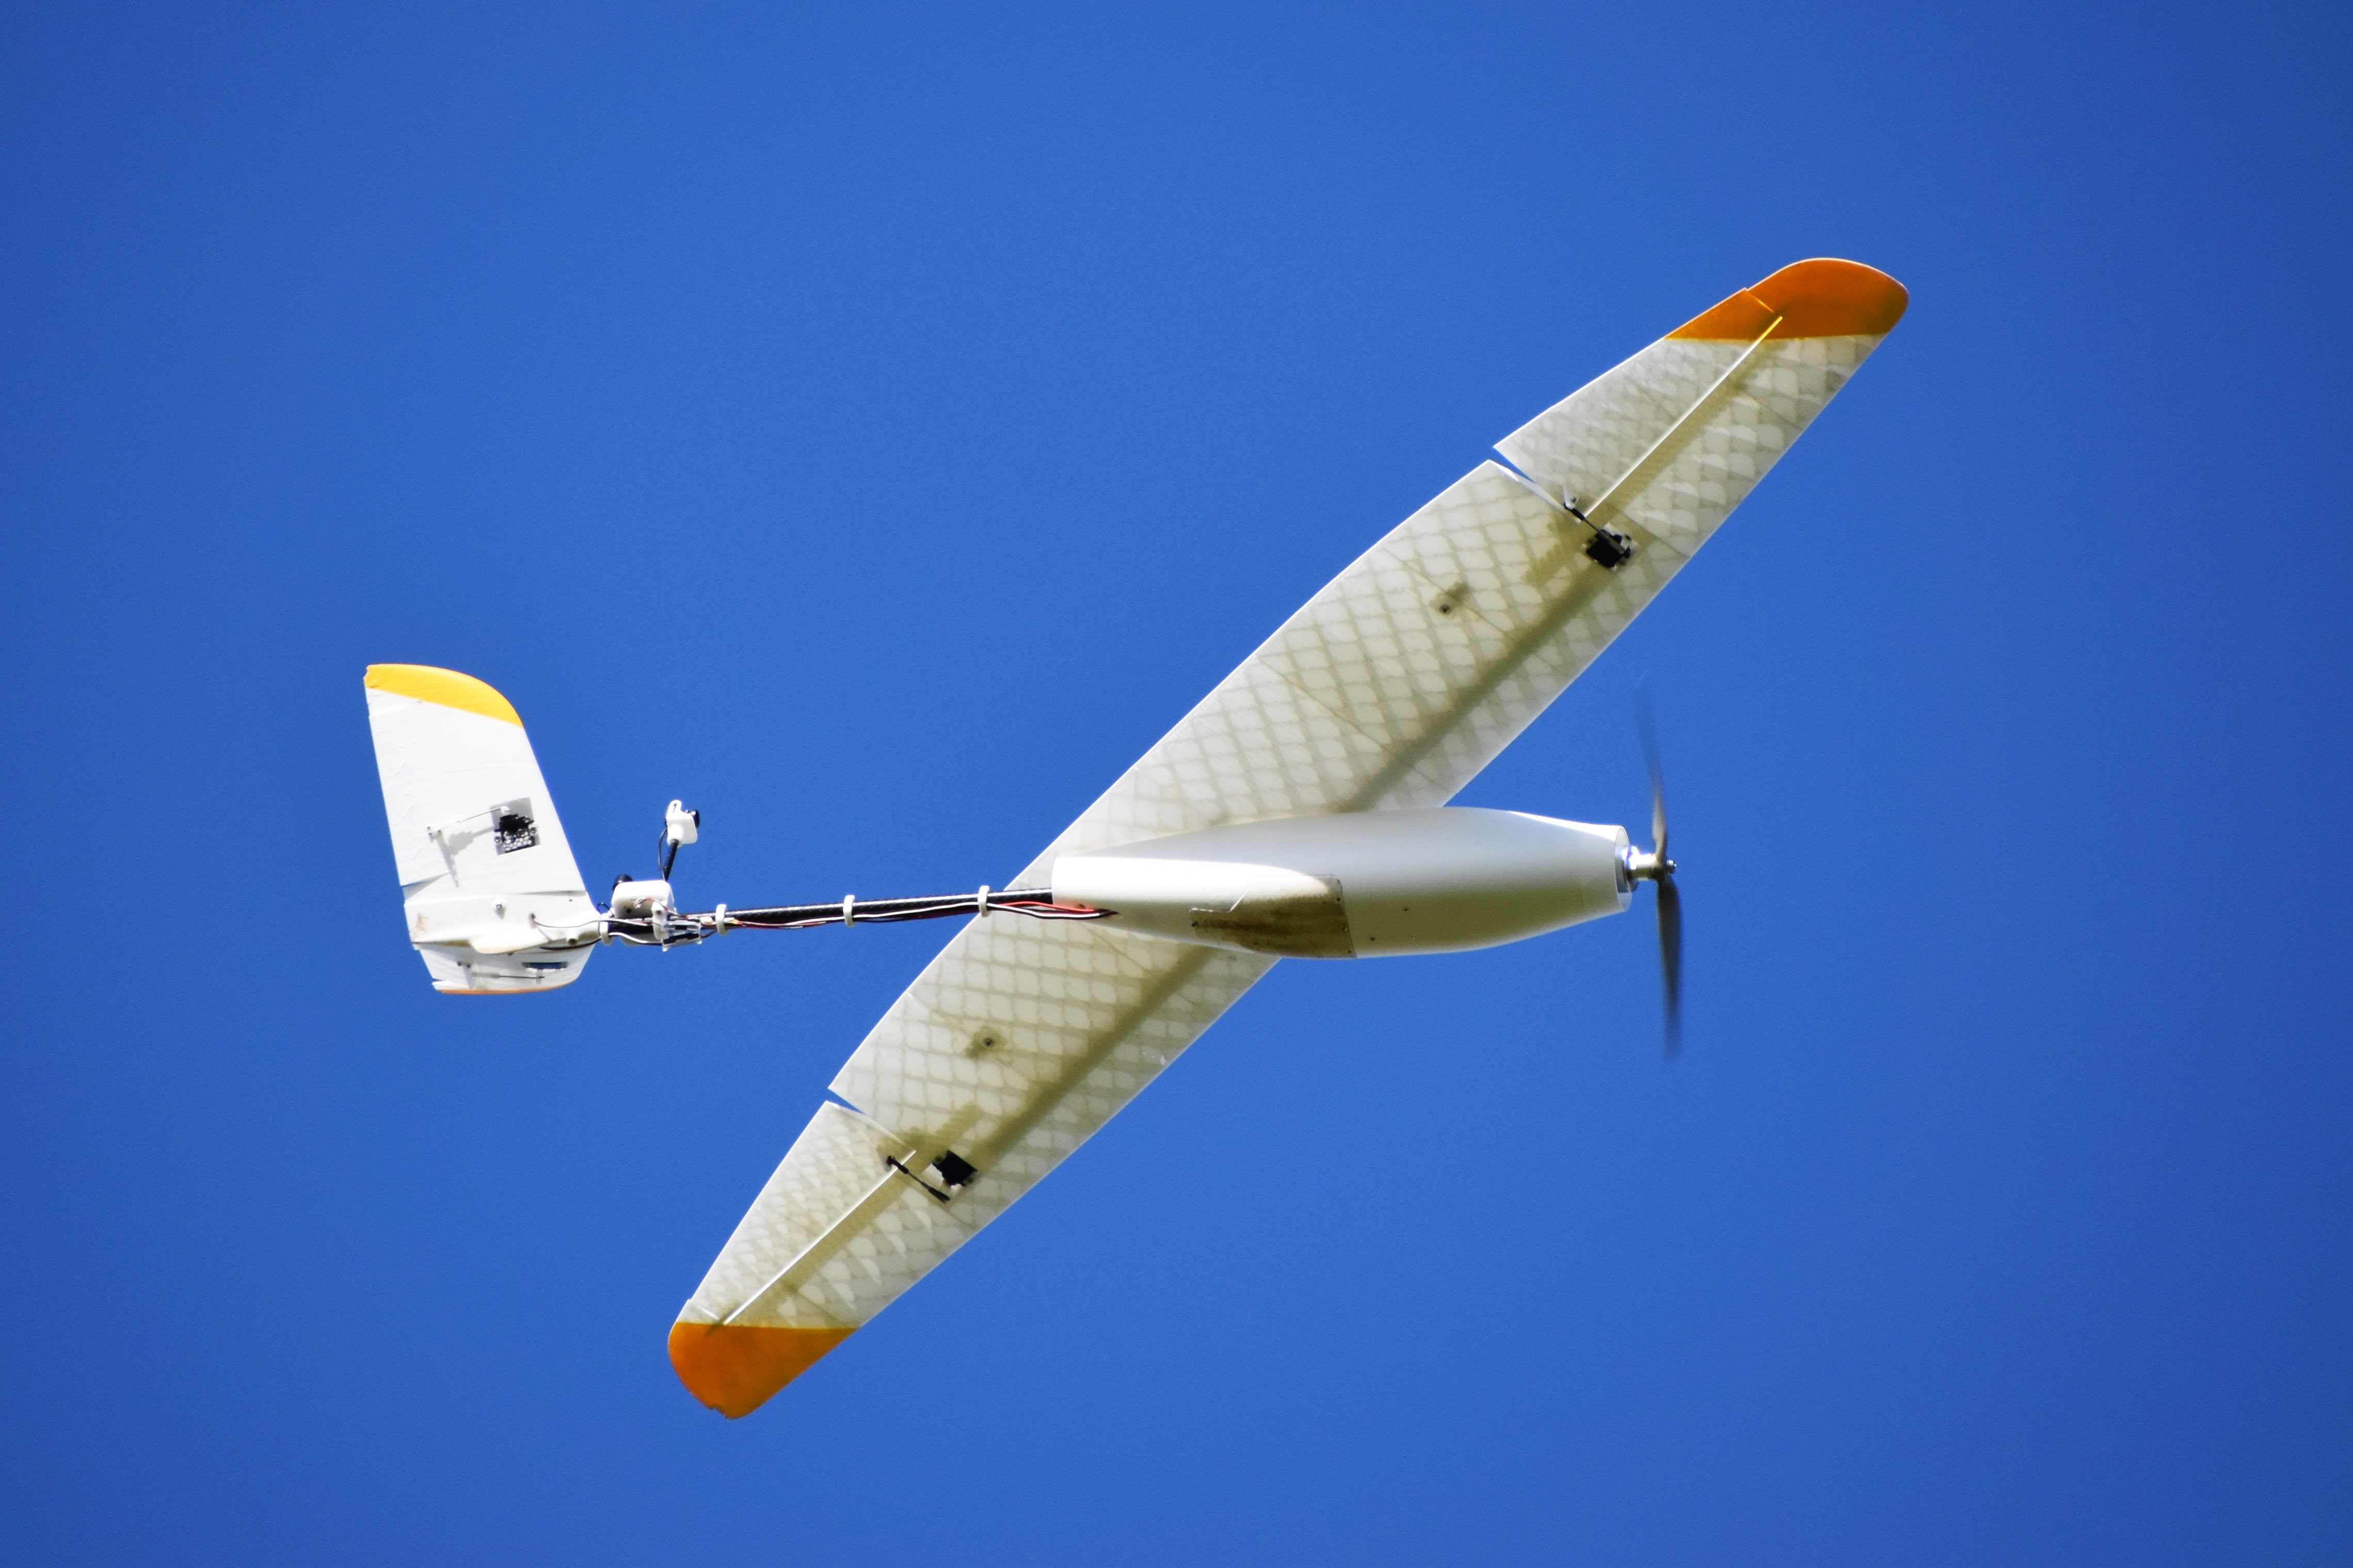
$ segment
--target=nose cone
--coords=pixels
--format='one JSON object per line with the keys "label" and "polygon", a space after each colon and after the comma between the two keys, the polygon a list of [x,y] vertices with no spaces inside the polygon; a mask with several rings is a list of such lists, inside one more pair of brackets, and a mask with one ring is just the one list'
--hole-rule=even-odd
{"label": "nose cone", "polygon": [[1459,951],[1513,942],[1621,910],[1626,905],[1619,858],[1627,840],[1623,828],[1479,808],[1443,808],[1425,813],[1398,813],[1399,828],[1379,854],[1367,854],[1343,880],[1356,954],[1363,957]]}

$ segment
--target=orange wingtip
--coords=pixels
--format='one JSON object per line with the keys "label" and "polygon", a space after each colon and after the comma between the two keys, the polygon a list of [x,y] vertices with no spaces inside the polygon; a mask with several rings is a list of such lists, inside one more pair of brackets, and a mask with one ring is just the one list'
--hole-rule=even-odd
{"label": "orange wingtip", "polygon": [[1681,339],[1755,340],[1778,315],[1782,318],[1773,333],[1774,339],[1884,334],[1901,319],[1908,304],[1908,292],[1893,278],[1870,267],[1843,259],[1819,258],[1799,261],[1730,297],[1668,335]]}
{"label": "orange wingtip", "polygon": [[669,1353],[679,1379],[702,1403],[733,1419],[750,1414],[848,1337],[851,1330],[715,1324],[676,1321],[669,1336]]}

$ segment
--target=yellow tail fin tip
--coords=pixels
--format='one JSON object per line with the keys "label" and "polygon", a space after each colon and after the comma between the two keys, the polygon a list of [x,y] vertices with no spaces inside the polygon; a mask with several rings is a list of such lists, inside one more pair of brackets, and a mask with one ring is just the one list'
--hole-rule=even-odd
{"label": "yellow tail fin tip", "polygon": [[521,725],[519,714],[504,696],[486,683],[466,674],[433,667],[399,664],[382,664],[366,667],[364,687],[413,698]]}

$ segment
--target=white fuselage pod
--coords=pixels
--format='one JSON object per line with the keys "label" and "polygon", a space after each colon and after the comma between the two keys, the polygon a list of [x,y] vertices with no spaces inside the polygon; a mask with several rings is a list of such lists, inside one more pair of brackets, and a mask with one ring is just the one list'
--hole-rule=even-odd
{"label": "white fuselage pod", "polygon": [[1112,911],[1106,926],[1166,939],[1282,956],[1359,957],[1475,949],[1514,941],[1623,910],[1629,901],[1625,829],[1483,808],[1438,807],[1281,818],[1219,827],[1056,859],[1050,878],[1054,900]]}

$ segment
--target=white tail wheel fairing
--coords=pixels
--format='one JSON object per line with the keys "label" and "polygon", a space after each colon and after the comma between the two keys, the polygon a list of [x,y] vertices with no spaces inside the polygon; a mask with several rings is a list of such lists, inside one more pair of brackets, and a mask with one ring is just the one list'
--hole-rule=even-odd
{"label": "white tail wheel fairing", "polygon": [[364,678],[370,721],[409,933],[438,990],[462,994],[511,994],[551,989],[576,979],[591,948],[581,942],[597,918],[519,717],[503,696],[475,678],[432,667],[375,664]]}
{"label": "white tail wheel fairing", "polygon": [[[1007,886],[1044,885],[1058,858],[1259,818],[1444,804],[1527,726],[1657,595],[1810,422],[1904,312],[1905,291],[1887,276],[1851,261],[1802,261],[1730,298],[1539,416],[1499,445],[1519,471],[1487,461],[1394,529],[1306,604]],[[732,1416],[757,1406],[969,1237],[1091,1135],[1275,962],[1076,925],[994,921],[976,921],[944,948],[871,1032],[831,1085],[852,1108],[823,1108],[746,1215],[671,1331],[672,1362],[690,1390]],[[1613,568],[1588,551],[1597,528],[1619,534],[1631,552]]]}

